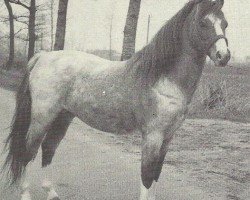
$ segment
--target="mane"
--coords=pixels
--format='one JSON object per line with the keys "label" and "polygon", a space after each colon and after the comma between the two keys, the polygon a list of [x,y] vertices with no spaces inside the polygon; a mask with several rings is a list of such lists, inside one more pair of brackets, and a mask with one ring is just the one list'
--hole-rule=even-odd
{"label": "mane", "polygon": [[186,5],[163,26],[158,32],[149,44],[144,47],[144,48],[133,55],[127,62],[127,66],[129,70],[133,70],[135,76],[141,80],[141,84],[146,85],[151,85],[155,83],[159,78],[163,74],[167,74],[178,58],[181,52],[182,42],[182,32],[185,21],[187,17],[192,11],[195,5],[197,4],[196,1],[189,1]]}

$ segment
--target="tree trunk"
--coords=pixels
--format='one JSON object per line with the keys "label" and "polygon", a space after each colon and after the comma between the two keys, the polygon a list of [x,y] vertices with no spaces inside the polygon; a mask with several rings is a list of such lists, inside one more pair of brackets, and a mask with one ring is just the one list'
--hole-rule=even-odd
{"label": "tree trunk", "polygon": [[113,15],[111,16],[110,25],[110,39],[109,43],[110,41],[109,50],[109,59],[112,60],[112,36],[113,22]]}
{"label": "tree trunk", "polygon": [[50,12],[51,26],[51,34],[50,32],[51,36],[50,34],[51,38],[51,52],[53,50],[54,42],[54,0],[51,0],[50,9],[51,9]]}
{"label": "tree trunk", "polygon": [[66,29],[66,24],[67,12],[68,0],[59,0],[58,16],[57,21],[56,34],[55,41],[54,50],[63,50],[64,48],[65,39]]}
{"label": "tree trunk", "polygon": [[131,58],[131,57],[135,52],[135,45],[136,37],[137,25],[139,16],[141,0],[130,0],[127,16],[126,23],[124,30],[124,37],[123,44],[122,55],[121,59],[122,61]]}
{"label": "tree trunk", "polygon": [[9,57],[8,61],[6,65],[6,69],[10,69],[13,65],[14,59],[15,48],[14,41],[15,37],[14,28],[14,19],[12,7],[10,4],[9,0],[4,0],[6,6],[9,14],[9,25],[10,29],[9,34]]}
{"label": "tree trunk", "polygon": [[28,56],[28,60],[33,57],[35,49],[35,43],[36,39],[35,28],[36,12],[36,0],[31,0],[30,3],[30,7],[29,12],[30,10],[29,21],[28,29],[29,39],[29,43]]}

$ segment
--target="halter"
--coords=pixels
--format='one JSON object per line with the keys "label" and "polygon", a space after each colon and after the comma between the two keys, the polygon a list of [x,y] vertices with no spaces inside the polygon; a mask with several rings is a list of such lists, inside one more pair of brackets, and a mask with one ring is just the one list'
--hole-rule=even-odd
{"label": "halter", "polygon": [[[196,43],[195,45],[194,41],[191,42],[192,46],[198,50],[202,51],[206,51],[210,49],[219,39],[225,39],[227,47],[228,47],[228,39],[223,35],[218,35],[212,38],[208,39],[209,40],[205,42],[204,45],[203,44],[200,48]],[[199,39],[201,43],[202,41],[204,42],[204,40],[203,40],[200,37]]]}
{"label": "halter", "polygon": [[217,35],[216,37],[212,39],[210,45],[208,47],[210,48],[208,48],[209,50],[212,46],[214,44],[220,39],[225,39],[227,47],[228,47],[228,39],[223,35]]}
{"label": "halter", "polygon": [[[199,31],[195,25],[195,28],[188,31],[188,36],[191,42],[191,45],[196,49],[199,51],[201,51],[205,52],[209,50],[219,39],[225,39],[227,47],[228,47],[228,39],[223,34],[217,35],[211,35],[211,37],[206,38],[202,38],[200,34],[200,29]],[[203,1],[204,0],[197,0],[197,4]],[[224,2],[225,1],[221,0],[222,5]],[[196,20],[194,20],[193,22],[194,24]],[[201,44],[198,44],[199,43]]]}

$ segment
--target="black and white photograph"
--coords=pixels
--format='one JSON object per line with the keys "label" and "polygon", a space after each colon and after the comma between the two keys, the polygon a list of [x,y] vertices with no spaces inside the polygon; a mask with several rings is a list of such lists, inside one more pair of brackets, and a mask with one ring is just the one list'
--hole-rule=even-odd
{"label": "black and white photograph", "polygon": [[0,0],[0,200],[250,200],[250,0],[4,0]]}

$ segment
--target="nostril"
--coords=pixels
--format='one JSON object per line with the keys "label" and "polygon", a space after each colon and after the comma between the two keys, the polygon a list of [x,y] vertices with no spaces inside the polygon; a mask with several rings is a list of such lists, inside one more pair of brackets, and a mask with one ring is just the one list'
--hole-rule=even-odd
{"label": "nostril", "polygon": [[216,54],[216,58],[219,59],[223,58],[222,57],[221,53],[218,51]]}

